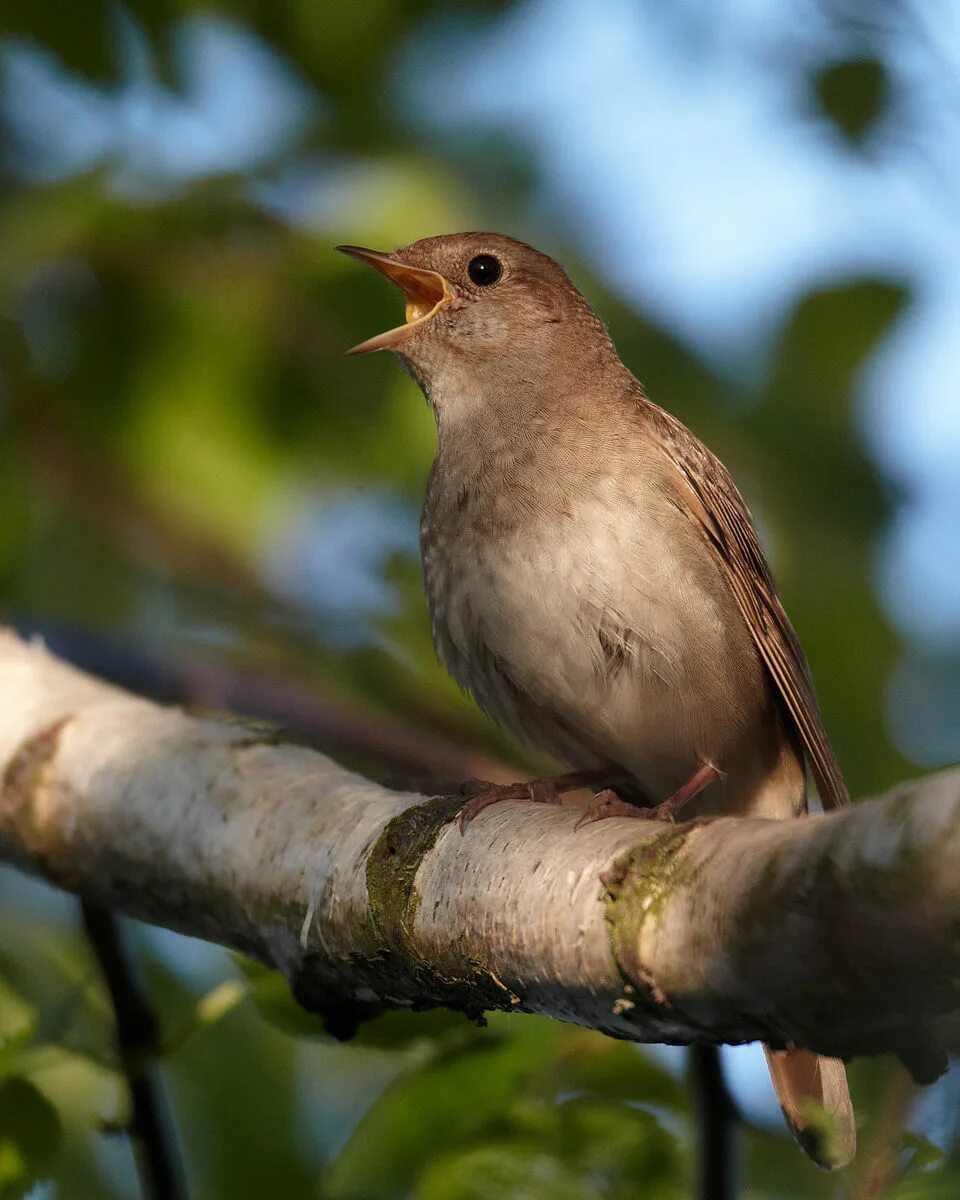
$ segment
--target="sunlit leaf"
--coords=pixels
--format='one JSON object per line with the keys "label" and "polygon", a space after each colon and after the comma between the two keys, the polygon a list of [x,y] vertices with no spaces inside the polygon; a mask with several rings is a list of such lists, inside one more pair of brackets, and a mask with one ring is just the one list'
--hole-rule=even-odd
{"label": "sunlit leaf", "polygon": [[234,955],[234,961],[242,972],[246,981],[248,992],[261,1018],[274,1027],[293,1037],[329,1039],[322,1020],[319,1016],[306,1010],[293,998],[286,978],[278,971],[254,960],[241,955]]}
{"label": "sunlit leaf", "polygon": [[190,1018],[177,1031],[173,1036],[167,1038],[162,1049],[162,1054],[168,1054],[176,1051],[191,1037],[204,1028],[214,1024],[222,1019],[251,994],[251,989],[241,980],[226,980],[202,996],[197,1002]]}
{"label": "sunlit leaf", "polygon": [[927,1171],[932,1167],[940,1165],[944,1162],[945,1155],[943,1150],[921,1134],[907,1130],[902,1133],[901,1137],[904,1147],[909,1153],[909,1171]]}

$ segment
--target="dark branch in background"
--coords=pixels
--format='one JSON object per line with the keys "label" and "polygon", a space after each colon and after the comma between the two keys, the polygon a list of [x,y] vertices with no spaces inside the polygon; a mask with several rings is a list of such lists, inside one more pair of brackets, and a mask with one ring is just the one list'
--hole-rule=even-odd
{"label": "dark branch in background", "polygon": [[132,974],[115,917],[106,908],[84,900],[80,905],[84,928],[104,979],[113,1011],[120,1062],[128,1086],[131,1108],[128,1131],[132,1144],[143,1200],[186,1200],[187,1194],[175,1139],[155,1069],[150,1065],[159,1048],[158,1028],[154,1015]]}
{"label": "dark branch in background", "polygon": [[[302,679],[254,675],[222,663],[186,658],[161,661],[124,642],[61,627],[52,629],[50,641],[64,657],[97,674],[163,703],[202,704],[257,717],[303,732],[326,751],[355,758],[366,769],[395,773],[385,783],[441,792],[441,784],[476,777],[505,782],[516,778],[516,769],[451,738],[429,734],[386,715],[350,705],[304,685]],[[238,605],[263,628],[303,629],[305,615],[273,594],[254,569],[216,541],[156,507],[114,462],[76,436],[63,412],[51,412],[53,397],[44,391],[41,397],[17,393],[10,415],[10,431],[27,448],[27,464],[42,480],[42,488],[104,532],[128,570],[153,575],[160,561],[164,577],[189,592],[207,593],[220,612],[234,611]],[[20,629],[47,635],[48,628],[18,613]]]}
{"label": "dark branch in background", "polygon": [[699,1138],[696,1193],[698,1200],[733,1200],[736,1194],[735,1181],[735,1149],[738,1114],[726,1085],[719,1049],[713,1046],[696,1044],[688,1049],[688,1058],[695,1109],[698,1119]]}
{"label": "dark branch in background", "polygon": [[69,506],[112,540],[131,566],[150,566],[159,554],[169,569],[186,579],[200,581],[234,603],[278,607],[254,569],[216,542],[151,502],[112,457],[101,452],[96,445],[78,435],[61,400],[48,389],[20,388],[12,390],[8,423],[9,435],[23,448],[25,464],[37,477],[39,492]]}
{"label": "dark branch in background", "polygon": [[73,664],[115,684],[159,702],[251,716],[304,736],[311,744],[339,758],[356,759],[368,773],[378,772],[386,784],[436,792],[455,789],[441,786],[473,777],[510,782],[518,776],[518,768],[452,739],[425,732],[391,716],[352,705],[290,675],[260,671],[255,673],[213,658],[196,659],[167,652],[162,659],[125,638],[108,636],[77,627],[26,618],[17,621],[18,628],[27,636],[39,636],[52,651]]}

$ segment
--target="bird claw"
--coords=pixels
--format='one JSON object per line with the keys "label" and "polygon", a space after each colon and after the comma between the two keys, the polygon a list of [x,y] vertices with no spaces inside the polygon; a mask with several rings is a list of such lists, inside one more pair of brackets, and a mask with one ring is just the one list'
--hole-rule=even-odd
{"label": "bird claw", "polygon": [[586,824],[616,816],[675,823],[678,814],[686,804],[717,780],[725,778],[724,773],[712,764],[702,763],[686,782],[669,797],[658,805],[646,807],[626,803],[610,788],[598,793],[575,825],[575,830]]}
{"label": "bird claw", "polygon": [[506,800],[517,800],[557,805],[562,803],[560,791],[550,779],[543,779],[507,784],[495,784],[471,777],[460,786],[460,793],[470,797],[457,815],[461,835],[467,826],[483,809]]}
{"label": "bird claw", "polygon": [[[610,782],[618,783],[623,777],[621,773],[602,768],[570,772],[552,777],[507,784],[495,784],[473,777],[467,779],[460,785],[459,792],[469,798],[458,814],[459,827],[462,834],[470,822],[485,808],[505,800],[515,800],[554,805],[562,805],[562,794],[586,787],[603,786]],[[645,811],[623,803],[611,790],[598,795],[610,797],[629,811],[626,815],[643,816]],[[589,818],[593,820],[618,813],[611,811]]]}
{"label": "bird claw", "polygon": [[643,807],[623,801],[611,790],[607,789],[596,794],[593,800],[577,821],[574,827],[575,831],[588,824],[614,817],[624,817],[634,819],[666,821],[671,823],[675,821],[676,806],[671,799],[653,807]]}

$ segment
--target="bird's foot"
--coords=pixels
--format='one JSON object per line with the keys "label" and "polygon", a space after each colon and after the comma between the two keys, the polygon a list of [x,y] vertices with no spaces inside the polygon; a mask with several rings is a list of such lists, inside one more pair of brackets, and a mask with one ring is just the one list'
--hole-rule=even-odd
{"label": "bird's foot", "polygon": [[459,812],[459,826],[462,835],[468,825],[483,809],[506,800],[518,800],[557,805],[561,804],[563,793],[601,784],[609,781],[610,773],[602,770],[592,770],[568,773],[552,777],[507,784],[496,784],[476,778],[467,779],[460,787],[460,792],[470,798]]}
{"label": "bird's foot", "polygon": [[465,832],[467,825],[482,811],[489,806],[508,800],[524,800],[539,803],[558,804],[562,802],[560,793],[550,781],[545,779],[507,784],[494,784],[483,780],[471,778],[465,781],[459,791],[470,797],[460,811],[458,819],[461,835]]}
{"label": "bird's foot", "polygon": [[617,816],[648,820],[674,822],[679,812],[687,803],[717,780],[723,777],[723,773],[711,764],[703,763],[687,781],[662,803],[651,807],[643,807],[625,802],[610,788],[598,793],[575,825],[575,830],[593,822]]}
{"label": "bird's foot", "polygon": [[606,789],[597,793],[575,824],[574,829],[578,830],[588,824],[614,817],[622,817],[652,820],[660,819],[673,821],[673,816],[666,811],[669,801],[654,807],[644,807],[623,801],[612,789]]}

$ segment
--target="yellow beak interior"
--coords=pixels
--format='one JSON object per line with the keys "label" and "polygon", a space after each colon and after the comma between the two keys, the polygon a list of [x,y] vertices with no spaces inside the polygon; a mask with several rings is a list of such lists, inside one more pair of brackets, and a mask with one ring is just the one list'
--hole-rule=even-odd
{"label": "yellow beak interior", "polygon": [[366,353],[381,349],[393,348],[408,337],[412,327],[428,319],[454,297],[454,292],[445,277],[440,273],[402,263],[390,255],[361,247],[342,245],[335,249],[371,266],[400,288],[406,298],[405,325],[375,336],[350,350],[350,354]]}

